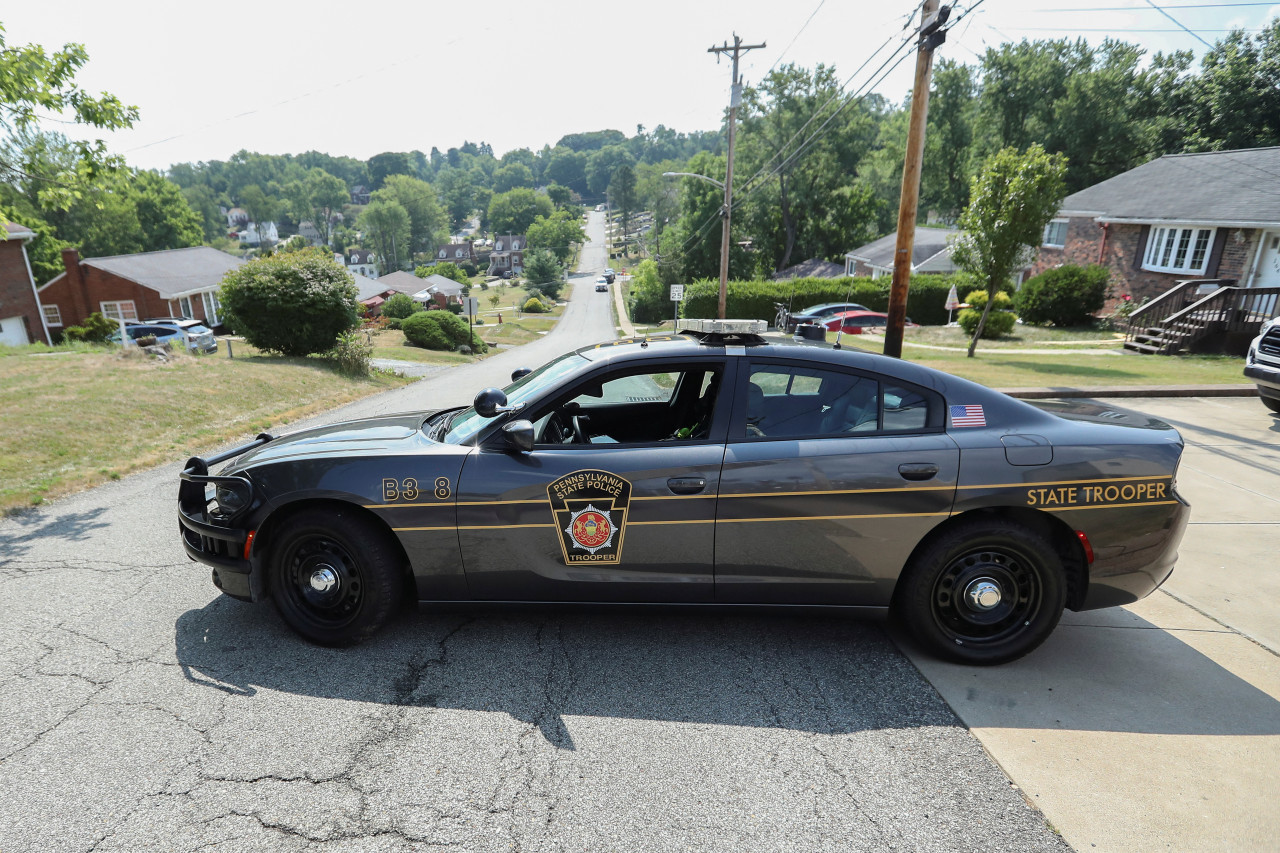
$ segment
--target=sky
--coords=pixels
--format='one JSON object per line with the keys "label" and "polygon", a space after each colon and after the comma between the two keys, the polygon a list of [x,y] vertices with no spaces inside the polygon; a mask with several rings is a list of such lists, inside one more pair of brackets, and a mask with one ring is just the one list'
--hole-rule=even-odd
{"label": "sky", "polygon": [[[103,138],[136,167],[164,169],[175,163],[226,159],[240,149],[275,154],[313,150],[365,159],[384,151],[447,149],[468,141],[492,144],[496,154],[524,146],[536,151],[566,134],[611,128],[629,135],[660,124],[684,132],[717,128],[729,95],[731,62],[707,51],[741,36],[744,44],[766,44],[743,55],[740,71],[749,86],[780,64],[833,65],[851,93],[867,87],[899,103],[911,89],[912,58],[879,76],[872,74],[907,34],[919,4],[892,0],[649,0],[641,5],[567,0],[466,2],[371,0],[344,2],[213,4],[147,0],[39,0],[8,5],[0,14],[9,46],[36,43],[51,51],[71,41],[84,44],[91,58],[76,79],[88,91],[108,91],[141,111],[134,128],[116,133],[86,132],[52,117],[42,126],[74,136]],[[1191,49],[1198,56],[1235,26],[1254,32],[1280,13],[1280,5],[1209,0],[955,0],[954,27],[935,55],[974,65],[985,50],[1011,40],[1079,37],[1096,44],[1108,36],[1138,44],[1150,53]]]}

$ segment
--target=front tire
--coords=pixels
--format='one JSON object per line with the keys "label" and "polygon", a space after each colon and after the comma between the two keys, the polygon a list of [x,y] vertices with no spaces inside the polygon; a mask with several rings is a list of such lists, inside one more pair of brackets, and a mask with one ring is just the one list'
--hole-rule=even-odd
{"label": "front tire", "polygon": [[1038,647],[1056,627],[1065,605],[1066,587],[1062,561],[1047,538],[1024,525],[1002,519],[970,522],[951,530],[927,547],[904,573],[894,603],[894,611],[920,643],[937,656],[960,663],[975,665],[994,665],[1018,659]]}
{"label": "front tire", "polygon": [[277,534],[269,565],[269,581],[272,598],[283,620],[297,633],[320,646],[350,646],[368,639],[385,624],[400,605],[402,565],[387,533],[368,519],[349,510],[325,509],[299,515],[287,521]]}

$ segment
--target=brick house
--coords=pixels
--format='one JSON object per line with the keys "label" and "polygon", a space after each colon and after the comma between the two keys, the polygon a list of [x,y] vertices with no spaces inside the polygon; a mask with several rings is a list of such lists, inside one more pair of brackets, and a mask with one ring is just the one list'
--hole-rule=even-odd
{"label": "brick house", "polygon": [[452,243],[439,246],[435,255],[434,262],[452,262],[456,264],[461,264],[467,262],[478,264],[478,258],[474,246],[474,241],[469,240],[464,242]]}
{"label": "brick house", "polygon": [[506,272],[519,273],[523,271],[524,265],[524,254],[526,243],[524,235],[506,235],[495,238],[493,249],[486,275],[501,275]]}
{"label": "brick house", "polygon": [[110,318],[132,320],[155,316],[183,316],[203,321],[212,328],[222,322],[217,292],[225,273],[242,265],[244,261],[210,247],[195,247],[101,258],[81,259],[77,250],[69,248],[62,251],[65,271],[39,288],[38,296],[52,333],[60,334],[63,327],[79,324],[95,310]]}
{"label": "brick house", "polygon": [[1155,298],[1186,279],[1220,279],[1246,287],[1280,286],[1280,147],[1191,154],[1167,155],[1064,198],[1058,215],[1047,227],[1033,273],[1063,264],[1100,264],[1111,269],[1114,298],[1129,295],[1136,301]]}
{"label": "brick house", "polygon": [[17,346],[41,341],[49,345],[52,341],[40,305],[25,244],[37,235],[29,229],[14,222],[4,222],[4,239],[0,240],[0,343]]}
{"label": "brick house", "polygon": [[421,303],[433,303],[440,308],[444,308],[450,303],[459,303],[463,295],[464,285],[440,275],[433,274],[419,280],[424,286],[413,294],[412,298]]}

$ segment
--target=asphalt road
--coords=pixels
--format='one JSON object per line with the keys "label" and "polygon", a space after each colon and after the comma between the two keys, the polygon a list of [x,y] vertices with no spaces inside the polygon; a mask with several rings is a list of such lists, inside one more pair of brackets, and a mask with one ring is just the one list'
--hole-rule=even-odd
{"label": "asphalt road", "polygon": [[[1027,851],[1067,849],[878,625],[836,616],[751,615],[665,610],[467,610],[408,613],[371,643],[342,652],[309,646],[284,628],[271,606],[246,605],[217,594],[205,568],[186,559],[178,543],[174,501],[178,461],[0,522],[0,851],[408,851],[449,846],[468,851],[810,851]],[[598,248],[560,325],[545,340],[331,412],[316,422],[463,402],[519,367],[613,334],[610,299],[590,286],[604,256]],[[599,240],[602,218],[595,214],[590,233]]]}

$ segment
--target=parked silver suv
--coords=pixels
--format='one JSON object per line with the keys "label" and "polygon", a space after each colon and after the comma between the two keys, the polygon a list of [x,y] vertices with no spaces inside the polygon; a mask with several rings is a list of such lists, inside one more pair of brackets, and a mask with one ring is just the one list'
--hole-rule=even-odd
{"label": "parked silver suv", "polygon": [[1280,413],[1280,317],[1272,319],[1263,325],[1260,334],[1250,345],[1244,370],[1244,375],[1256,383],[1263,403],[1274,412]]}
{"label": "parked silver suv", "polygon": [[154,317],[143,319],[144,323],[171,327],[179,330],[186,336],[188,348],[193,352],[214,353],[218,350],[216,338],[212,330],[199,321],[183,317]]}

